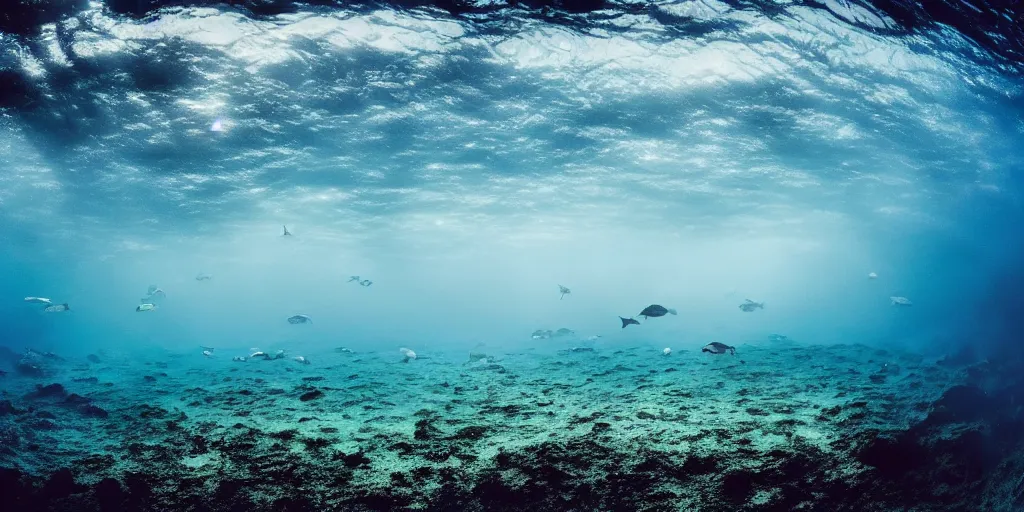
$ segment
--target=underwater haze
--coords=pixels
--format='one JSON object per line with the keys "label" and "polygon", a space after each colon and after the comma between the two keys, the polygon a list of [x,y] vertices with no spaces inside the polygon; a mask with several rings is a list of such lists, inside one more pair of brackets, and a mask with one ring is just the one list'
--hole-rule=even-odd
{"label": "underwater haze", "polygon": [[[985,460],[951,474],[981,482],[944,495],[947,475],[917,476],[910,495],[902,460],[944,456],[911,450],[944,412],[987,398],[1016,412],[964,412],[963,421],[1021,422],[1016,368],[1024,359],[1020,318],[1024,221],[1024,42],[1019,5],[932,7],[855,1],[751,3],[688,0],[647,3],[294,4],[286,2],[56,2],[49,12],[19,1],[0,26],[0,345],[6,346],[0,431],[12,447],[1,459],[26,477],[4,490],[45,509],[57,470],[69,466],[76,482],[61,499],[106,509],[190,509],[214,492],[213,508],[338,509],[738,510],[816,509],[876,510],[1022,510],[1024,499],[1013,462]],[[344,497],[314,474],[287,484],[246,475],[248,491],[207,488],[171,492],[137,474],[146,470],[168,481],[229,473],[252,462],[235,458],[232,438],[243,427],[285,443],[306,439],[289,465],[317,465],[327,450],[348,478]],[[173,416],[174,434],[125,432],[124,444],[171,447],[203,437],[202,449],[147,458],[87,439],[107,417],[160,423]],[[614,481],[529,451],[547,441],[624,469],[620,453],[657,453],[668,462],[634,461],[629,490],[609,491]],[[822,475],[766,475],[745,464],[780,447],[821,462]],[[520,488],[500,454],[517,450],[543,470]],[[751,404],[790,387],[794,403]],[[701,352],[711,341],[734,347],[736,355]],[[679,313],[644,319],[648,305],[662,305]],[[26,297],[45,297],[70,311],[49,311]],[[754,430],[765,415],[787,432]],[[834,482],[795,490],[782,481]],[[57,451],[68,430],[86,436]],[[75,405],[65,421],[69,393],[91,405]],[[251,404],[212,398],[238,392]],[[699,430],[721,422],[739,433]],[[811,456],[794,442],[820,444]],[[31,410],[61,410],[39,420]],[[848,488],[829,487],[855,473]],[[305,415],[293,407],[325,407]]]}

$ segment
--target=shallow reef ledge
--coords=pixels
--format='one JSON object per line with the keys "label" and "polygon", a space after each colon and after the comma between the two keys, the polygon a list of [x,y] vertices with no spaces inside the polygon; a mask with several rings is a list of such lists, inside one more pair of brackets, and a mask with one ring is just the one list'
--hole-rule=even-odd
{"label": "shallow reef ledge", "polygon": [[[105,381],[103,366],[56,362],[55,377],[9,377],[0,408],[0,493],[11,510],[576,510],[831,510],[968,510],[1011,511],[1024,509],[1024,387],[1009,362],[956,365],[849,346],[746,351],[745,356],[651,358],[641,350],[570,354],[525,368],[526,355],[510,355],[502,362],[454,364],[440,360],[393,365],[387,379],[341,371],[340,366],[298,368],[270,362],[227,369],[164,365],[127,378],[137,383],[134,403]],[[386,398],[405,394],[421,407],[407,413]],[[346,367],[370,368],[368,360],[347,354]]]}

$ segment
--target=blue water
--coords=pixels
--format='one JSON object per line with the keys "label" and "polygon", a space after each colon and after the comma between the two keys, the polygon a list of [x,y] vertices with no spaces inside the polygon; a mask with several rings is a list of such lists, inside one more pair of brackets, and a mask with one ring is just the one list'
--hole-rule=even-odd
{"label": "blue water", "polygon": [[[5,336],[13,342],[67,351],[129,345],[192,348],[198,344],[239,347],[285,339],[298,346],[328,345],[340,338],[362,347],[463,345],[485,339],[528,345],[531,330],[564,326],[617,343],[696,346],[709,339],[752,340],[774,331],[817,343],[864,341],[926,348],[946,337],[969,337],[976,303],[1017,250],[1021,124],[1021,81],[954,33],[928,33],[908,38],[885,38],[794,6],[788,16],[769,19],[730,9],[719,17],[743,27],[674,40],[638,27],[644,16],[612,19],[584,32],[539,23],[505,35],[427,12],[309,12],[256,21],[232,12],[187,9],[137,21],[95,11],[61,44],[51,24],[31,49],[9,39],[7,60],[42,95],[29,107],[8,110],[2,121]],[[680,317],[641,329],[620,330],[616,315],[633,316],[651,302],[680,309]],[[168,292],[158,314],[136,315],[134,308],[150,283]],[[71,315],[45,315],[18,300],[40,295],[73,305]],[[680,4],[665,11],[711,18],[710,4]],[[283,319],[298,312],[312,315],[317,324],[299,333]],[[737,306],[746,297],[769,304],[755,315],[740,315]],[[913,299],[911,311],[889,307],[893,294]],[[372,288],[345,285],[349,274],[370,277]],[[558,301],[558,283],[573,289],[571,297]],[[283,223],[295,237],[280,238]]]}
{"label": "blue water", "polygon": [[[257,348],[308,356],[314,366],[341,346],[389,362],[401,361],[400,347],[457,365],[471,349],[561,358],[572,347],[635,351],[657,359],[665,348],[691,355],[713,340],[747,351],[771,350],[770,334],[783,334],[799,347],[862,345],[938,358],[964,353],[970,361],[1024,352],[1020,339],[1024,93],[1020,63],[947,25],[900,32],[894,20],[865,4],[828,3],[831,10],[785,2],[767,11],[710,1],[661,3],[646,10],[568,15],[557,23],[524,8],[491,19],[478,12],[458,17],[437,9],[303,7],[292,13],[256,17],[224,6],[171,8],[135,19],[98,4],[29,36],[0,34],[0,93],[0,345],[79,358],[98,352],[141,365],[171,357],[209,378]],[[30,295],[68,304],[71,311],[51,313],[22,300]],[[679,314],[645,320],[637,314],[650,303],[675,308]],[[573,335],[535,340],[533,331],[565,327]],[[150,284],[165,291],[163,299],[144,300]],[[740,311],[745,298],[766,304],[762,310]],[[312,324],[289,324],[295,314],[309,315]],[[894,295],[912,300],[910,308],[892,305]],[[619,316],[642,320],[622,329]],[[214,367],[200,347],[214,347]],[[158,308],[136,312],[148,300]]]}

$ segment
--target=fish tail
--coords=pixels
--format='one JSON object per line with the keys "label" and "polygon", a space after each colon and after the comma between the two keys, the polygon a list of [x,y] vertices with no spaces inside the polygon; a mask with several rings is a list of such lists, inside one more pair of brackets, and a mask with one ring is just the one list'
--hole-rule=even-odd
{"label": "fish tail", "polygon": [[677,315],[678,314],[676,310],[674,309],[668,309],[667,312],[673,315]]}
{"label": "fish tail", "polygon": [[63,305],[65,309],[65,310],[70,311],[70,307],[69,307],[68,303],[64,303]]}

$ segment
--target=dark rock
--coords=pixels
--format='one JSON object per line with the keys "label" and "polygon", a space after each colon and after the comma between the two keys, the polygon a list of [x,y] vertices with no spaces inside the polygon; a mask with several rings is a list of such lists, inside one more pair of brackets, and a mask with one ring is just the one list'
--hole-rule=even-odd
{"label": "dark rock", "polygon": [[85,417],[100,418],[109,418],[109,413],[105,410],[92,404],[88,404],[79,408],[79,412]]}
{"label": "dark rock", "polygon": [[946,423],[975,421],[981,418],[990,407],[991,401],[984,391],[972,386],[957,385],[950,388],[934,403],[932,411],[924,422],[928,424]]}
{"label": "dark rock", "polygon": [[67,393],[63,386],[59,383],[55,383],[44,386],[38,384],[36,390],[28,395],[28,398],[38,399],[41,398],[60,398],[65,397]]}
{"label": "dark rock", "polygon": [[367,466],[371,463],[371,459],[367,458],[362,451],[348,455],[342,454],[338,455],[344,463],[346,467],[353,468],[363,466]]}
{"label": "dark rock", "polygon": [[113,511],[124,510],[123,503],[125,499],[125,494],[120,482],[115,479],[107,477],[103,479],[94,486],[93,491],[94,498],[99,505],[101,511]]}
{"label": "dark rock", "polygon": [[305,438],[301,440],[307,450],[316,451],[321,450],[331,445],[332,441],[329,439],[323,438]]}
{"label": "dark rock", "polygon": [[287,430],[281,431],[268,434],[271,438],[282,440],[291,440],[298,436],[299,431],[296,429],[289,429]]}
{"label": "dark rock", "polygon": [[42,492],[48,499],[58,499],[87,491],[89,487],[75,483],[73,475],[70,469],[65,468],[57,471],[51,475],[42,488]]}
{"label": "dark rock", "polygon": [[443,462],[449,459],[453,455],[453,451],[449,448],[441,448],[434,450],[429,450],[424,453],[423,456],[426,460],[437,463]]}
{"label": "dark rock", "polygon": [[0,468],[0,494],[6,509],[17,510],[21,504],[26,505],[27,510],[35,493],[31,479],[19,470],[14,468]]}
{"label": "dark rock", "polygon": [[924,451],[914,440],[905,436],[898,439],[889,436],[875,435],[855,456],[857,460],[866,465],[874,467],[882,474],[888,477],[900,475],[917,468],[923,462]]}
{"label": "dark rock", "polygon": [[156,377],[149,375],[147,375],[143,377],[143,378],[145,382],[151,382],[149,383],[156,382]]}
{"label": "dark rock", "polygon": [[73,393],[65,397],[64,404],[70,406],[76,406],[89,404],[91,401],[90,399],[74,393]]}
{"label": "dark rock", "polygon": [[40,410],[35,413],[35,417],[42,419],[56,419],[55,415],[47,411]]}
{"label": "dark rock", "polygon": [[49,420],[40,420],[29,423],[29,427],[35,430],[48,431],[59,430],[61,427],[55,423]]}
{"label": "dark rock", "polygon": [[636,415],[638,419],[649,420],[655,420],[657,417],[653,414],[643,411],[639,411]]}
{"label": "dark rock", "polygon": [[415,449],[412,445],[406,442],[399,442],[388,446],[388,450],[392,451],[396,451],[400,452],[400,455],[407,456],[413,454]]}
{"label": "dark rock", "polygon": [[25,411],[21,411],[15,408],[10,400],[0,400],[0,417],[8,415],[14,415],[21,414]]}
{"label": "dark rock", "polygon": [[477,441],[483,438],[490,428],[483,426],[469,426],[461,429],[446,439],[453,440],[466,440]]}
{"label": "dark rock", "polygon": [[299,397],[300,401],[304,402],[313,400],[318,399],[324,396],[324,394],[321,390],[314,389],[303,394]]}
{"label": "dark rock", "polygon": [[422,441],[434,439],[440,435],[440,431],[433,426],[431,419],[421,419],[415,423],[414,439]]}
{"label": "dark rock", "polygon": [[723,477],[721,491],[724,498],[728,501],[735,504],[742,504],[746,502],[753,493],[754,483],[753,475],[750,471],[744,470],[739,470],[728,473]]}

